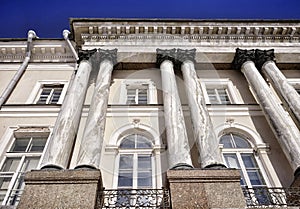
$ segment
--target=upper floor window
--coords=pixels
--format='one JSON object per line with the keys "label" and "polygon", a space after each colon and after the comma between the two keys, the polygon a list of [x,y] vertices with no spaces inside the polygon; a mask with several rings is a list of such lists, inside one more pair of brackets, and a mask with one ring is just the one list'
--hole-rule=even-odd
{"label": "upper floor window", "polygon": [[154,183],[153,179],[153,170],[152,153],[153,149],[151,140],[142,135],[138,134],[132,134],[124,137],[119,147],[120,156],[119,157],[118,180],[118,188],[132,189],[145,188],[152,188]]}
{"label": "upper floor window", "polygon": [[24,182],[24,178],[25,172],[32,170],[37,168],[46,143],[48,138],[49,132],[43,132],[45,133],[38,132],[34,133],[22,132],[17,132],[13,138],[13,142],[4,155],[4,159],[0,165],[0,200],[3,205],[17,205],[19,201],[25,185]]}
{"label": "upper floor window", "polygon": [[59,102],[64,86],[64,84],[43,84],[41,88],[38,97],[37,104],[56,104]]}
{"label": "upper floor window", "polygon": [[143,85],[136,86],[132,85],[128,85],[127,88],[127,100],[126,104],[147,104],[148,102],[148,90],[149,88],[147,84],[143,84]]}
{"label": "upper floor window", "polygon": [[214,87],[216,88],[210,87],[208,87],[206,88],[208,97],[211,104],[230,104],[232,103],[229,96],[227,88],[221,87],[222,88]]}
{"label": "upper floor window", "polygon": [[138,104],[142,105],[151,104],[157,104],[157,91],[155,85],[155,83],[149,79],[128,79],[122,81],[120,93],[120,103],[123,104],[129,104],[127,105]]}
{"label": "upper floor window", "polygon": [[38,104],[62,104],[65,95],[67,90],[67,86],[68,86],[66,81],[38,81],[33,90],[29,98],[26,103],[29,104],[33,103]]}
{"label": "upper floor window", "polygon": [[231,81],[228,79],[201,79],[201,85],[204,91],[204,95],[206,103],[209,104],[235,104],[242,103],[242,100],[240,95],[238,91]]}

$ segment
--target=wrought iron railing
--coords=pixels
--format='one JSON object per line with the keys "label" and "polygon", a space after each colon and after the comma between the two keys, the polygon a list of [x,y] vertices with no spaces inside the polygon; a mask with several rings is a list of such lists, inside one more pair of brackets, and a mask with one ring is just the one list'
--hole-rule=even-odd
{"label": "wrought iron railing", "polygon": [[276,188],[258,187],[250,188],[244,187],[246,188],[242,188],[246,201],[247,205],[249,208],[254,207],[275,206],[300,206],[300,188],[298,187],[284,188]]}
{"label": "wrought iron railing", "polygon": [[146,209],[171,209],[170,195],[168,189],[119,189],[115,190],[105,189],[102,194],[102,209],[112,208],[125,209],[137,208]]}

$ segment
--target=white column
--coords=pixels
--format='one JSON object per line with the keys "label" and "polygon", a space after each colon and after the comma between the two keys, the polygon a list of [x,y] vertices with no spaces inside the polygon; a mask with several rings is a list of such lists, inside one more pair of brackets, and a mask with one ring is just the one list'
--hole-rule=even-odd
{"label": "white column", "polygon": [[78,158],[76,168],[99,168],[103,144],[105,127],[107,107],[110,86],[113,67],[116,62],[117,50],[100,50],[99,55],[101,61],[97,78],[95,85],[95,89],[92,98],[87,120],[85,126],[83,136],[80,141],[80,146]]}
{"label": "white column", "polygon": [[62,105],[61,110],[55,124],[55,126],[50,138],[43,157],[41,165],[41,169],[66,169],[69,163],[75,139],[81,116],[82,109],[89,81],[90,73],[92,69],[92,65],[90,60],[90,56],[97,50],[93,50],[89,51],[82,51],[80,55],[80,63],[76,75],[72,84],[68,90],[67,95]]}
{"label": "white column", "polygon": [[300,146],[300,134],[299,130],[296,126],[292,119],[289,115],[277,101],[271,90],[255,66],[254,62],[249,60],[253,59],[253,55],[248,54],[252,54],[253,50],[241,50],[237,49],[237,51],[234,62],[236,64],[236,68],[240,67],[247,80],[251,87],[269,123],[275,134],[280,145],[294,172],[300,167],[300,152],[299,154]]}
{"label": "white column", "polygon": [[173,63],[168,59],[171,57],[165,55],[164,53],[174,54],[175,50],[163,50],[157,49],[157,55],[158,63],[160,67],[162,80],[163,99],[164,105],[164,114],[166,131],[167,135],[168,151],[168,155],[169,167],[172,169],[188,169],[193,168],[192,163],[190,152],[190,148],[187,135],[186,130],[180,99],[178,93],[175,76],[173,68]]}
{"label": "white column", "polygon": [[295,89],[288,81],[277,66],[276,65],[274,61],[275,58],[274,54],[274,50],[258,50],[257,48],[256,53],[256,60],[258,60],[258,67],[259,71],[261,69],[264,74],[269,78],[274,88],[279,95],[285,100],[289,107],[292,111],[299,122],[300,122],[300,96]]}
{"label": "white column", "polygon": [[[198,146],[199,156],[199,161],[202,168],[225,167],[223,163],[221,152],[220,152],[218,139],[215,134],[209,113],[206,107],[203,93],[199,82],[197,76],[193,60],[189,60],[195,56],[190,54],[195,54],[195,51],[187,50],[182,50],[178,49],[178,53],[183,53],[180,57],[183,62],[181,68],[183,75],[191,116],[193,127],[194,136]],[[185,57],[185,52],[187,54]]]}

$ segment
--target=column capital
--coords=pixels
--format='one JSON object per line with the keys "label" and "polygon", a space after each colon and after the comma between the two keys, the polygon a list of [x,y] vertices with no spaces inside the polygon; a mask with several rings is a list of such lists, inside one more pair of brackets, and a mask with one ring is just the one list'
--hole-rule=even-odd
{"label": "column capital", "polygon": [[178,48],[177,51],[177,59],[179,63],[180,61],[181,65],[184,61],[188,61],[188,60],[193,62],[194,63],[196,62],[195,57],[196,53],[196,49],[195,48],[190,50],[185,50]]}
{"label": "column capital", "polygon": [[176,50],[175,48],[171,49],[167,49],[165,50],[157,48],[156,50],[157,54],[156,64],[159,66],[163,63],[163,61],[167,60],[171,61],[175,66],[176,56]]}
{"label": "column capital", "polygon": [[112,62],[114,66],[116,63],[117,65],[117,50],[116,48],[111,50],[107,49],[108,50],[100,49],[99,47],[98,51],[99,61],[102,62],[104,60],[108,60]]}
{"label": "column capital", "polygon": [[255,52],[255,63],[258,70],[262,70],[261,69],[265,62],[270,61],[275,61],[274,49],[268,50],[262,50],[256,49]]}
{"label": "column capital", "polygon": [[90,57],[96,52],[97,52],[97,49],[87,50],[82,50],[80,49],[78,53],[78,56],[79,58],[77,62],[78,64],[83,60],[89,60]]}
{"label": "column capital", "polygon": [[237,48],[236,51],[233,62],[232,63],[234,69],[239,70],[240,70],[242,65],[247,61],[255,61],[255,51],[254,49],[248,50],[244,50]]}

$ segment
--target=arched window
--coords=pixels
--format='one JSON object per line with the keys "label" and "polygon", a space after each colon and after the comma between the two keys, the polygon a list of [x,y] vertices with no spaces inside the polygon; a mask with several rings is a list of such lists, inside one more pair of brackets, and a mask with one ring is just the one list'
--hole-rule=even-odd
{"label": "arched window", "polygon": [[247,204],[252,204],[253,202],[263,205],[268,205],[272,202],[272,198],[268,195],[266,182],[262,174],[262,170],[259,165],[254,154],[254,150],[250,143],[241,135],[232,132],[226,134],[221,137],[220,142],[223,146],[222,153],[227,167],[231,168],[235,168],[240,170],[241,178],[240,184],[247,192],[243,193],[245,194]]}
{"label": "arched window", "polygon": [[254,151],[251,145],[245,138],[240,135],[233,133],[229,133],[222,136],[219,143],[224,145],[222,151],[225,162],[228,167],[240,169],[241,173],[241,185],[246,186],[250,188],[259,187],[266,187],[266,183],[262,175],[261,170],[259,167],[254,155]]}
{"label": "arched window", "polygon": [[124,188],[128,189],[133,188],[133,189],[142,188],[153,188],[153,182],[154,184],[153,177],[153,162],[152,157],[153,145],[151,140],[144,136],[139,134],[132,134],[123,138],[119,146],[119,151],[120,157],[119,155],[118,178],[118,188]]}

